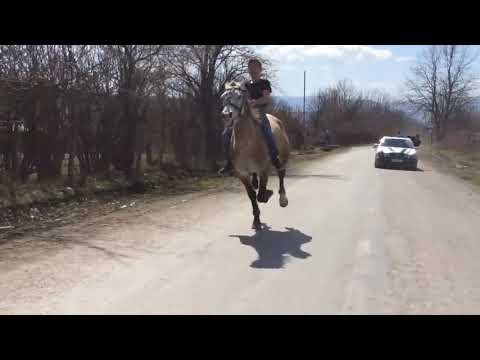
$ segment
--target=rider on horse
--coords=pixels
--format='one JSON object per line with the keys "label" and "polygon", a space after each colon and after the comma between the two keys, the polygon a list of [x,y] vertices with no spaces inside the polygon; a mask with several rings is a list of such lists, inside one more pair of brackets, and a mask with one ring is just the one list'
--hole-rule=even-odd
{"label": "rider on horse", "polygon": [[[252,81],[245,82],[245,86],[248,93],[249,105],[254,107],[258,112],[261,120],[260,125],[269,150],[270,157],[274,166],[279,170],[282,170],[283,165],[278,156],[278,150],[273,135],[269,121],[266,114],[266,108],[272,102],[271,95],[272,89],[269,81],[261,78],[262,64],[258,59],[250,59],[248,63],[248,70]],[[223,133],[224,141],[224,149],[227,159],[227,165],[218,172],[221,174],[229,172],[233,169],[229,148],[230,146],[233,124],[226,124],[226,127]]]}

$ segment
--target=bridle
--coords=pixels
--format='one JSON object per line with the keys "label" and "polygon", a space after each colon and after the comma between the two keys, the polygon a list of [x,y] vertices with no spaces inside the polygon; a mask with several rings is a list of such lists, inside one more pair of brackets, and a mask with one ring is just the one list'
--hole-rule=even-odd
{"label": "bridle", "polygon": [[243,113],[246,101],[246,95],[245,97],[246,90],[243,89],[239,87],[237,87],[232,89],[237,90],[238,90],[242,92],[242,101],[240,106],[237,105],[231,102],[230,99],[227,99],[226,105],[229,105],[238,111],[239,111],[240,116],[244,114]]}

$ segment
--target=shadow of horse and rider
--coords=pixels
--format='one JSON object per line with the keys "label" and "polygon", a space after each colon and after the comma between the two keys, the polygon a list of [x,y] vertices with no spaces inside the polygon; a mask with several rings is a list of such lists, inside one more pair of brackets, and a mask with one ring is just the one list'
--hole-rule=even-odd
{"label": "shadow of horse and rider", "polygon": [[301,249],[302,245],[311,242],[312,237],[307,235],[296,229],[286,227],[286,231],[272,231],[271,228],[262,223],[263,227],[262,231],[257,231],[253,236],[241,235],[230,235],[230,237],[237,237],[242,245],[249,246],[256,250],[258,257],[250,266],[258,269],[279,269],[284,268],[285,264],[292,258],[301,259],[305,259],[310,258],[311,254]]}

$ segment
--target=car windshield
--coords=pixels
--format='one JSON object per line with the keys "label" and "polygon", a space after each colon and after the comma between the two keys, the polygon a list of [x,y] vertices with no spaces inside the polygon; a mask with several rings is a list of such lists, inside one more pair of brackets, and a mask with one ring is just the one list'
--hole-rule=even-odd
{"label": "car windshield", "polygon": [[391,138],[389,139],[385,139],[381,145],[384,146],[392,147],[407,148],[413,148],[413,144],[412,142],[405,139],[395,139]]}

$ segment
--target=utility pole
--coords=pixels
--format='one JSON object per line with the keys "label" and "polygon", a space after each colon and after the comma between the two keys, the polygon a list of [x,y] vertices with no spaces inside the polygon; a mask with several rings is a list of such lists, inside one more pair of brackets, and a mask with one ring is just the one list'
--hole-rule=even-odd
{"label": "utility pole", "polygon": [[307,130],[305,112],[305,99],[306,81],[306,71],[304,71],[304,89],[303,108],[303,116],[304,134],[304,145],[306,149],[307,143]]}

